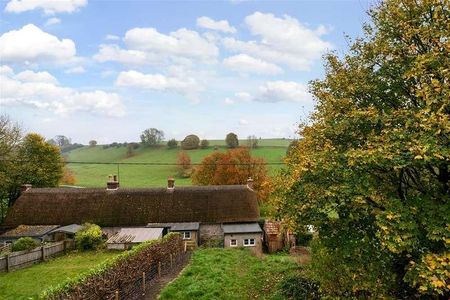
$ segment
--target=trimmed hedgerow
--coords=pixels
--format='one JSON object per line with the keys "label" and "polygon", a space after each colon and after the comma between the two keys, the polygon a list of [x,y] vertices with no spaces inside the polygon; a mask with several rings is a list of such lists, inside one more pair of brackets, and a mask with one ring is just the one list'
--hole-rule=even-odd
{"label": "trimmed hedgerow", "polygon": [[147,241],[125,252],[74,278],[68,280],[57,286],[49,288],[40,295],[40,299],[62,300],[63,299],[82,299],[94,296],[99,299],[104,299],[111,294],[121,286],[126,286],[132,283],[138,278],[142,276],[142,272],[149,270],[152,264],[167,258],[168,255],[183,251],[183,243],[180,234],[176,233],[171,233],[159,240]]}

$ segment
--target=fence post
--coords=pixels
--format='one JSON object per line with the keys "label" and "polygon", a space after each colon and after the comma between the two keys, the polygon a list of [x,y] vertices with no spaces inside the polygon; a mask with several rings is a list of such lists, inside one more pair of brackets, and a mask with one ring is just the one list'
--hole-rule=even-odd
{"label": "fence post", "polygon": [[142,277],[142,281],[143,295],[145,295],[146,287],[146,286],[145,271],[144,273],[143,271]]}
{"label": "fence post", "polygon": [[42,261],[45,261],[45,246],[43,245],[42,244],[41,249]]}
{"label": "fence post", "polygon": [[115,293],[115,300],[119,300],[119,290],[116,290]]}
{"label": "fence post", "polygon": [[10,259],[9,255],[11,254],[7,253],[6,256],[6,271],[9,272],[10,270]]}
{"label": "fence post", "polygon": [[188,251],[187,250],[187,243],[185,240],[184,245],[184,252]]}
{"label": "fence post", "polygon": [[158,262],[158,277],[161,277],[161,262]]}
{"label": "fence post", "polygon": [[173,256],[174,255],[170,254],[170,266],[172,269],[173,265]]}

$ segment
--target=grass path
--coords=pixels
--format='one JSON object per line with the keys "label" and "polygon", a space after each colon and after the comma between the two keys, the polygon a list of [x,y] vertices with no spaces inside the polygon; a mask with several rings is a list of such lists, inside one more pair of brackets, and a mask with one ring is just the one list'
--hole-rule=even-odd
{"label": "grass path", "polygon": [[222,299],[226,300],[239,299],[266,299],[274,300],[283,299],[277,292],[278,284],[284,277],[296,272],[300,267],[291,257],[283,255],[269,255],[259,258],[251,255],[247,249],[202,249],[196,251],[193,255],[192,262],[182,273],[179,278],[172,282],[160,293],[160,300],[209,299]]}
{"label": "grass path", "polygon": [[56,285],[93,267],[106,260],[119,254],[121,252],[104,251],[102,252],[85,252],[79,253],[75,252],[50,260],[47,262],[37,264],[27,268],[7,273],[0,273],[0,300],[37,299],[38,295],[52,285]]}

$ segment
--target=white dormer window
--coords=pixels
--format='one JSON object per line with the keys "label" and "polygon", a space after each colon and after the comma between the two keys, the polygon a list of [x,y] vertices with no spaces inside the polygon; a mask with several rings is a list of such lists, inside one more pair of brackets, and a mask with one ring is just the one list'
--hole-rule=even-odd
{"label": "white dormer window", "polygon": [[184,231],[183,234],[183,240],[187,240],[191,239],[191,232],[189,231]]}

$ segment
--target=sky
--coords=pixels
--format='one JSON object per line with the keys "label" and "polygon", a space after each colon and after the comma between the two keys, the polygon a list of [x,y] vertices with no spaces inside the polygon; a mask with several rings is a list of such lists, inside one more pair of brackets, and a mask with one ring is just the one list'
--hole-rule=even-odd
{"label": "sky", "polygon": [[154,127],[163,130],[167,140],[171,138],[181,139],[188,134],[196,134],[203,139],[223,139],[228,132],[234,132],[241,138],[253,135],[264,138],[295,138],[299,122],[306,119],[314,108],[314,100],[308,91],[308,81],[324,77],[323,55],[331,50],[342,56],[348,49],[348,37],[354,38],[362,36],[362,24],[368,21],[367,10],[370,6],[369,1],[245,1],[239,0],[217,1],[169,1],[9,0],[0,2],[0,112],[20,123],[26,132],[37,132],[49,138],[59,135],[70,137],[72,141],[85,144],[94,139],[101,143],[138,141],[143,129]]}

